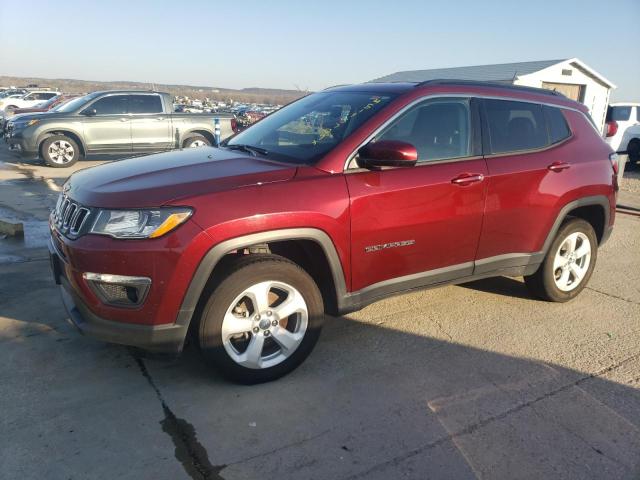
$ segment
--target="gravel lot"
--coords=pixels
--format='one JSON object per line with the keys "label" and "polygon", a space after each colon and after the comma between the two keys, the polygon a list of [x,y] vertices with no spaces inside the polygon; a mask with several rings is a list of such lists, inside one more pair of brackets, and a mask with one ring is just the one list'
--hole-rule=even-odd
{"label": "gravel lot", "polygon": [[[44,245],[47,215],[68,172],[15,161],[0,146],[0,217],[25,221],[26,241],[0,240],[0,410],[0,477],[63,479],[283,479],[507,478],[640,479],[640,217],[620,214],[611,240],[601,249],[592,282],[576,301],[560,305],[530,299],[521,279],[500,278],[397,296],[342,318],[330,318],[317,348],[301,368],[278,382],[249,388],[227,383],[202,364],[193,348],[176,360],[136,357],[130,350],[84,338],[69,324],[50,274]],[[640,208],[640,174],[626,174],[619,202]],[[77,163],[76,170],[100,162]]]}

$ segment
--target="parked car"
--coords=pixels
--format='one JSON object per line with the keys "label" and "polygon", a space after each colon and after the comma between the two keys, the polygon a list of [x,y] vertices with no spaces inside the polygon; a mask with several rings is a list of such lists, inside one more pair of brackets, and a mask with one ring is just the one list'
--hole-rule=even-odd
{"label": "parked car", "polygon": [[[189,331],[206,358],[230,379],[245,383],[267,382],[290,372],[309,355],[320,335],[325,312],[337,315],[353,311],[387,296],[420,287],[466,282],[492,276],[522,276],[534,296],[559,303],[573,299],[585,288],[594,269],[598,251],[613,229],[616,201],[616,156],[591,122],[587,107],[548,90],[470,82],[436,81],[419,84],[366,84],[328,89],[295,101],[213,149],[173,152],[81,170],[70,177],[51,217],[51,263],[71,320],[86,334],[103,340],[164,352],[181,352]],[[321,130],[306,126],[303,117],[324,117]]]}
{"label": "parked car", "polygon": [[8,122],[5,138],[9,144],[10,149],[27,158],[42,157],[47,165],[54,167],[67,167],[74,164],[80,157],[90,154],[123,154],[164,151],[184,147],[199,147],[215,144],[215,119],[219,119],[221,139],[233,135],[232,116],[223,114],[207,115],[198,115],[174,113],[171,97],[164,93],[139,91],[105,91],[93,93],[73,100],[46,115],[24,115]]}
{"label": "parked car", "polygon": [[4,111],[0,112],[0,131],[4,132],[7,121],[11,118],[14,118],[19,115],[30,113],[44,113],[53,110],[57,107],[60,106],[74,98],[82,96],[78,94],[62,94],[51,98],[49,100],[30,108],[19,108],[11,111],[5,112]]}
{"label": "parked car", "polygon": [[59,95],[59,92],[51,91],[33,90],[19,97],[11,96],[0,100],[0,110],[5,111],[9,111],[21,108],[28,108],[47,101],[56,96]]}
{"label": "parked car", "polygon": [[628,168],[635,168],[640,159],[640,104],[636,103],[613,103],[608,108],[606,119],[606,136],[607,142],[615,151],[622,152],[627,152],[629,161]]}
{"label": "parked car", "polygon": [[6,98],[13,95],[21,96],[28,92],[27,91],[23,89],[9,88],[7,88],[1,92],[0,93],[0,99]]}

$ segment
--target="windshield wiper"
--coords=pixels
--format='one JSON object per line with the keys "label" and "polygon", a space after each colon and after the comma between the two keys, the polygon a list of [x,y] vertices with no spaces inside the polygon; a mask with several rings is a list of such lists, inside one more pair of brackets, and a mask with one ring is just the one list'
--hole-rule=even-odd
{"label": "windshield wiper", "polygon": [[228,145],[228,144],[223,147],[232,150],[240,150],[245,152],[250,153],[254,156],[258,156],[256,154],[264,155],[265,156],[269,154],[268,150],[262,148],[249,145],[242,144],[238,144]]}

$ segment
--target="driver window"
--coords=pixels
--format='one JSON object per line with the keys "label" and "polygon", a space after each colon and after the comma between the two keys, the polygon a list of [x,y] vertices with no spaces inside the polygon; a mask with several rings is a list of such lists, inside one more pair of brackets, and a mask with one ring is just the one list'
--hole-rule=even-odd
{"label": "driver window", "polygon": [[470,155],[470,116],[469,99],[444,99],[429,100],[413,107],[402,115],[374,139],[375,141],[386,140],[393,140],[406,142],[415,146],[418,152],[418,161],[422,162],[465,157]]}
{"label": "driver window", "polygon": [[88,109],[95,109],[97,115],[109,115],[126,114],[128,111],[128,105],[127,96],[123,95],[110,95],[102,98],[90,105]]}

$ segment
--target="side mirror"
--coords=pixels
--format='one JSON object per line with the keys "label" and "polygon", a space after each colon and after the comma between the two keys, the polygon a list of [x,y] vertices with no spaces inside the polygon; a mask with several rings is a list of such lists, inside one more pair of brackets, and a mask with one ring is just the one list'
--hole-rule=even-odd
{"label": "side mirror", "polygon": [[389,140],[385,141],[371,142],[358,150],[358,165],[363,168],[377,169],[383,167],[410,167],[415,165],[418,159],[418,153],[416,147],[409,143],[400,141]]}
{"label": "side mirror", "polygon": [[87,109],[82,111],[81,114],[83,115],[90,116],[94,116],[97,114],[97,110],[94,108],[90,109]]}

